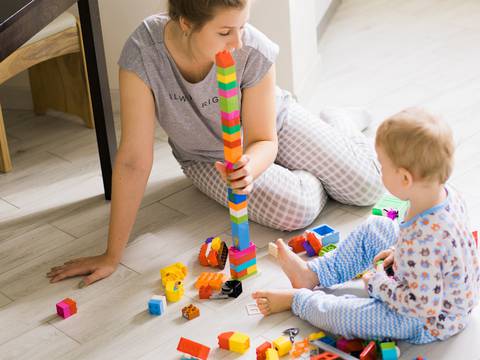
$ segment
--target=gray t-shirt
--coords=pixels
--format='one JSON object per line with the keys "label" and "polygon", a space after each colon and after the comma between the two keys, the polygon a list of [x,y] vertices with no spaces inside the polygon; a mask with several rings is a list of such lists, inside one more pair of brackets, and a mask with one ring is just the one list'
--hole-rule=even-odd
{"label": "gray t-shirt", "polygon": [[[130,37],[125,44],[118,62],[120,67],[135,73],[149,86],[154,96],[156,107],[156,114],[159,124],[166,132],[175,157],[183,166],[192,160],[211,162],[224,159],[222,133],[215,65],[203,80],[197,83],[191,83],[184,79],[164,44],[164,27],[170,18],[165,14],[158,14],[146,18]],[[241,90],[255,85],[262,79],[275,61],[279,47],[251,25],[246,24],[243,34],[243,47],[233,52],[233,56],[236,62],[237,81]],[[290,96],[289,92],[276,88],[277,131],[281,129],[284,119],[287,115],[287,106]],[[241,102],[241,91],[239,91],[239,102]]]}

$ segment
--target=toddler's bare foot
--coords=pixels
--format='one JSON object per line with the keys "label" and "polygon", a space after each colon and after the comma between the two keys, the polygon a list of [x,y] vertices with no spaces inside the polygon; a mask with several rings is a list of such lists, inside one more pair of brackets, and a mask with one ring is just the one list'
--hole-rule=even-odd
{"label": "toddler's bare foot", "polygon": [[319,285],[318,276],[308,268],[307,263],[296,254],[284,243],[282,239],[277,239],[275,243],[278,248],[278,261],[282,269],[289,279],[293,288],[303,288],[312,289]]}
{"label": "toddler's bare foot", "polygon": [[282,290],[255,291],[252,296],[256,301],[258,307],[261,313],[266,316],[272,314],[285,311],[290,309],[292,304],[294,295],[299,291],[299,289],[286,289]]}

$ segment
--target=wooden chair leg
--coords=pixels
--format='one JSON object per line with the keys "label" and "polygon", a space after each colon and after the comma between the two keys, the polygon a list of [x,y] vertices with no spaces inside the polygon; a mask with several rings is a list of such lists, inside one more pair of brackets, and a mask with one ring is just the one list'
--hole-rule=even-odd
{"label": "wooden chair leg", "polygon": [[34,110],[36,114],[44,114],[48,108],[79,116],[85,121],[87,127],[93,128],[93,117],[88,87],[86,81],[86,75],[84,71],[83,58],[82,53],[78,52],[65,55],[48,60],[29,68],[29,72]]}
{"label": "wooden chair leg", "polygon": [[4,172],[4,173],[12,171],[12,165],[8,145],[6,134],[1,105],[0,106],[0,172]]}

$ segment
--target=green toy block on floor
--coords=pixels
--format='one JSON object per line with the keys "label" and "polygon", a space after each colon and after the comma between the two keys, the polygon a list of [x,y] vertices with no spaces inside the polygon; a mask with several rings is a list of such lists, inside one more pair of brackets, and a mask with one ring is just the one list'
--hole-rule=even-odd
{"label": "green toy block on floor", "polygon": [[394,220],[395,218],[393,214],[395,211],[398,212],[398,221],[402,221],[409,206],[409,201],[403,201],[397,198],[392,195],[387,193],[383,195],[381,199],[376,203],[372,210],[372,215],[382,216],[386,216]]}

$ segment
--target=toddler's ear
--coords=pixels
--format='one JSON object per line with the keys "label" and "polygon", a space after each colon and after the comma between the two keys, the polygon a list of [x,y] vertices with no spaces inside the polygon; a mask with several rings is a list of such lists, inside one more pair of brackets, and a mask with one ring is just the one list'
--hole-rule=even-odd
{"label": "toddler's ear", "polygon": [[404,168],[400,168],[399,171],[402,178],[402,185],[405,187],[410,187],[413,183],[413,177],[412,175],[408,170]]}

